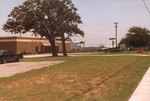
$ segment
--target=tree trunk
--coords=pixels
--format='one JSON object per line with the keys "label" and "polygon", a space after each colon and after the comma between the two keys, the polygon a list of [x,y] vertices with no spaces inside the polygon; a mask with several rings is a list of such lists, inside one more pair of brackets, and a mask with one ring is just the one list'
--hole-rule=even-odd
{"label": "tree trunk", "polygon": [[61,37],[62,41],[63,51],[63,56],[67,56],[66,48],[64,35],[63,33]]}
{"label": "tree trunk", "polygon": [[54,39],[49,39],[50,44],[51,42],[52,52],[52,56],[58,56],[55,44],[55,39],[53,38]]}

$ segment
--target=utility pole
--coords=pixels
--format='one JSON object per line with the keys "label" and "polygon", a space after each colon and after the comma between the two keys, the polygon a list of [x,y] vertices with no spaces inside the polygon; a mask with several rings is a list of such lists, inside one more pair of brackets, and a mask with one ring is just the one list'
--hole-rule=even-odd
{"label": "utility pole", "polygon": [[117,46],[117,24],[119,23],[115,22],[114,25],[115,23],[116,35],[116,48]]}

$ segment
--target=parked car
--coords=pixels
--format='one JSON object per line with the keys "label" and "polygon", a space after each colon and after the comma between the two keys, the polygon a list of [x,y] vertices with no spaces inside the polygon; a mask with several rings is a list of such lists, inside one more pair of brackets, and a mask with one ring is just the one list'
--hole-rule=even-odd
{"label": "parked car", "polygon": [[14,61],[18,62],[23,58],[23,54],[15,54],[12,52],[8,50],[0,50],[0,62],[2,62],[4,64],[8,62],[13,62]]}

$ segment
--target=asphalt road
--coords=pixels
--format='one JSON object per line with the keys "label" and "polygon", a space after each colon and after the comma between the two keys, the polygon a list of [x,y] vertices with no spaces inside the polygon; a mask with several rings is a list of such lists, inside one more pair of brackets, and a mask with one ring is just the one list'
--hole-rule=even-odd
{"label": "asphalt road", "polygon": [[15,62],[3,64],[0,64],[0,78],[3,77],[8,77],[14,75],[18,73],[21,73],[29,71],[33,69],[38,69],[43,67],[47,67],[53,65],[64,62],[65,61],[46,61],[42,62]]}

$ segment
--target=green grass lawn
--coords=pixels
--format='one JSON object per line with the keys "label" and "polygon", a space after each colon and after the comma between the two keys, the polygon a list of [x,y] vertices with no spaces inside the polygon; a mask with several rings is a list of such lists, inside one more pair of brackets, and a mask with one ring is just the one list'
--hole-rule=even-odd
{"label": "green grass lawn", "polygon": [[146,71],[150,65],[150,57],[123,56],[111,57],[85,56],[87,57],[51,57],[39,58],[27,59],[23,59],[24,62],[33,61],[55,61],[64,60],[65,62],[60,64],[44,68],[37,70],[33,70],[29,72],[13,75],[15,76],[4,78],[0,78],[0,101],[127,101],[140,81]]}

